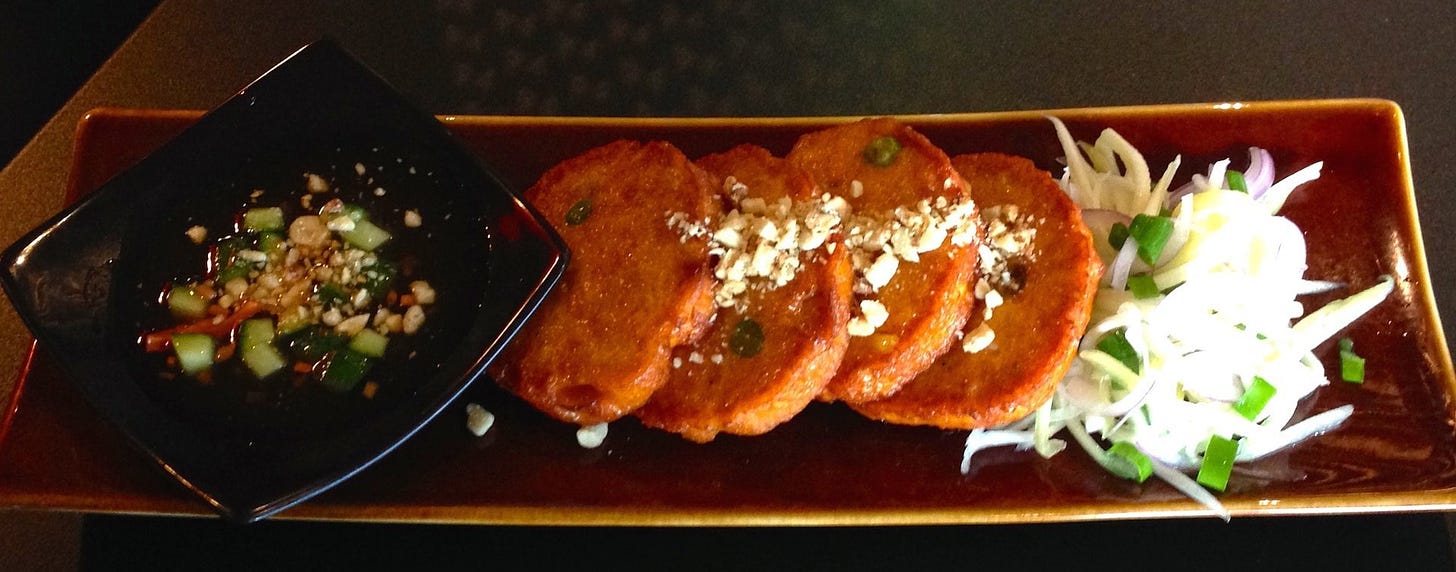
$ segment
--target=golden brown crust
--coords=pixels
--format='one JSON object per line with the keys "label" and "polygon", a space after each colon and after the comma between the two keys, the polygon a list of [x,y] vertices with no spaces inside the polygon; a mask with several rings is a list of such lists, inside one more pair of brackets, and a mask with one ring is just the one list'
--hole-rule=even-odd
{"label": "golden brown crust", "polygon": [[[563,162],[544,174],[525,195],[557,229],[571,250],[572,261],[554,292],[491,370],[501,385],[543,411],[563,421],[586,424],[616,420],[642,405],[667,378],[669,352],[673,346],[693,341],[705,331],[711,314],[713,285],[705,239],[684,240],[668,226],[664,212],[685,212],[699,220],[719,214],[716,190],[706,174],[668,143],[617,141]],[[567,213],[584,198],[591,201],[591,212],[580,224],[567,224]]]}
{"label": "golden brown crust", "polygon": [[[966,321],[974,299],[969,285],[974,276],[977,260],[976,244],[956,247],[948,242],[939,249],[922,255],[919,263],[901,265],[897,274],[877,295],[891,316],[871,337],[853,337],[836,377],[820,398],[862,403],[887,397],[945,353],[955,341],[953,335]],[[858,213],[887,212],[898,206],[910,206],[921,200],[944,197],[955,201],[966,194],[966,185],[943,152],[909,127],[891,118],[869,119],[804,135],[789,154],[789,160],[809,172],[824,191],[845,198]],[[862,157],[863,149],[877,138],[893,135],[902,147],[893,163],[885,167],[873,166]],[[856,197],[852,192],[853,181],[863,184],[863,195]]]}
{"label": "golden brown crust", "polygon": [[[741,296],[742,305],[723,309],[700,341],[673,350],[674,364],[667,383],[635,414],[646,425],[682,434],[687,439],[705,443],[721,432],[743,435],[761,434],[792,418],[819,394],[832,377],[848,344],[847,326],[853,274],[847,251],[840,247],[831,256],[817,250],[791,282],[772,290],[751,288]],[[731,176],[747,186],[749,196],[773,201],[783,197],[806,201],[819,193],[807,174],[759,147],[744,146],[700,159],[697,163],[719,181]],[[734,330],[746,317],[757,321],[765,334],[762,352],[747,358],[736,355],[727,347]]]}
{"label": "golden brown crust", "polygon": [[[1092,238],[1076,206],[1046,173],[1024,158],[995,154],[979,154],[954,157],[954,165],[970,185],[972,195],[983,210],[994,205],[1016,205],[1022,213],[1039,222],[1032,244],[1035,260],[1024,264],[1024,287],[995,309],[990,325],[996,334],[991,346],[975,354],[955,349],[944,355],[929,369],[886,399],[852,406],[867,417],[895,423],[962,429],[996,426],[1024,417],[1049,398],[1075,354],[1078,341],[1087,324],[1102,266],[1094,250]],[[975,312],[967,331],[981,323],[981,313]]]}

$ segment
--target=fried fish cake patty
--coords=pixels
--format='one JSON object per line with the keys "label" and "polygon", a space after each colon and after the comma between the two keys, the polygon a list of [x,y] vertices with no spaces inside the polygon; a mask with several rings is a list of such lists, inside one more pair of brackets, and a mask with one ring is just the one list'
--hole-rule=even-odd
{"label": "fried fish cake patty", "polygon": [[[848,253],[842,247],[829,254],[822,248],[801,256],[803,266],[789,283],[770,290],[755,284],[737,298],[734,306],[722,308],[706,334],[699,341],[676,348],[669,380],[635,414],[645,425],[681,434],[691,441],[708,442],[721,432],[743,435],[761,435],[793,417],[818,395],[833,376],[847,347],[853,272]],[[801,202],[818,196],[817,186],[806,173],[758,146],[741,146],[723,153],[704,157],[696,162],[719,182],[731,177],[747,187],[747,196],[773,202],[785,197]],[[733,340],[750,319],[762,333],[761,351],[749,357],[733,351]]]}
{"label": "fried fish cake patty", "polygon": [[[1027,159],[997,154],[975,154],[954,157],[953,164],[971,186],[973,197],[985,212],[996,205],[1014,205],[1036,230],[1027,256],[1011,263],[1025,271],[1019,292],[1005,296],[989,323],[994,332],[993,344],[973,354],[955,348],[888,399],[852,405],[857,411],[872,418],[898,424],[931,425],[954,430],[996,426],[1024,417],[1049,398],[1075,355],[1079,338],[1086,328],[1102,266],[1093,246],[1093,238],[1081,218],[1080,210],[1048,175]],[[977,311],[966,328],[968,332],[979,324],[983,314]]]}
{"label": "fried fish cake patty", "polygon": [[670,143],[617,141],[562,162],[543,175],[525,195],[557,229],[571,250],[571,261],[558,286],[491,371],[501,385],[543,411],[563,421],[586,424],[616,420],[641,406],[667,379],[669,353],[672,347],[693,341],[705,331],[714,309],[712,277],[705,238],[684,239],[668,226],[665,212],[682,212],[700,221],[720,214],[717,186]]}
{"label": "fried fish cake patty", "polygon": [[[853,337],[837,374],[820,398],[827,400],[841,400],[853,403],[877,400],[888,396],[928,367],[955,342],[953,335],[966,321],[974,299],[970,287],[978,259],[976,244],[957,246],[948,241],[936,250],[921,254],[919,263],[904,263],[876,296],[890,314],[873,335]],[[860,121],[801,136],[787,158],[810,174],[824,191],[845,198],[857,213],[887,213],[900,206],[911,206],[924,199],[958,200],[967,194],[966,185],[943,151],[909,127],[888,117]],[[886,137],[894,139],[899,149],[884,166],[873,164],[865,149]]]}

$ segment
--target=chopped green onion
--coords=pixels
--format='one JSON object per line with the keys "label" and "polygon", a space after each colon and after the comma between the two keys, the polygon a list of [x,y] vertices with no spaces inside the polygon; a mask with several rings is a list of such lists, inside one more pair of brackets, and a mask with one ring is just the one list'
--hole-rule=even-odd
{"label": "chopped green onion", "polygon": [[325,283],[317,286],[315,293],[318,300],[324,304],[333,305],[341,304],[349,300],[349,295],[343,287],[334,283]]}
{"label": "chopped green onion", "polygon": [[887,167],[892,164],[902,148],[900,143],[894,136],[883,136],[872,141],[862,150],[862,156],[865,161],[877,167]]}
{"label": "chopped green onion", "polygon": [[1227,170],[1226,175],[1227,187],[1232,190],[1248,194],[1247,184],[1242,173],[1235,170]]}
{"label": "chopped green onion", "polygon": [[1173,231],[1173,222],[1171,218],[1158,216],[1150,216],[1143,214],[1137,214],[1129,228],[1129,235],[1137,241],[1139,258],[1149,265],[1155,264]]}
{"label": "chopped green onion", "polygon": [[1123,441],[1114,443],[1108,451],[1108,458],[1105,466],[1108,470],[1121,477],[1142,483],[1152,474],[1152,465],[1150,459],[1130,443]]}
{"label": "chopped green onion", "polygon": [[363,287],[373,299],[382,300],[387,296],[391,285],[399,273],[399,268],[395,265],[380,258],[373,265],[365,267],[362,272],[365,280]]}
{"label": "chopped green onion", "polygon": [[1117,360],[1135,373],[1140,373],[1141,360],[1136,351],[1126,337],[1125,330],[1119,329],[1105,336],[1097,343],[1096,348]]}
{"label": "chopped green onion", "polygon": [[215,282],[220,285],[225,285],[226,283],[238,278],[247,278],[252,269],[249,265],[243,262],[239,261],[239,263],[231,265],[221,270],[216,277]]}
{"label": "chopped green onion", "polygon": [[315,327],[305,330],[289,341],[289,348],[292,354],[303,361],[314,362],[326,357],[330,353],[347,345],[348,339],[335,333],[331,328]]}
{"label": "chopped green onion", "polygon": [[1119,222],[1112,225],[1108,235],[1109,244],[1115,249],[1121,249],[1129,235],[1129,230],[1126,224]]}
{"label": "chopped green onion", "polygon": [[593,209],[593,202],[591,198],[582,198],[571,206],[564,217],[565,223],[569,226],[573,226],[580,225],[588,219]]}
{"label": "chopped green onion", "polygon": [[1210,489],[1220,492],[1225,490],[1239,447],[1239,443],[1218,435],[1211,435],[1207,444],[1202,463],[1196,478],[1197,482]]}
{"label": "chopped green onion", "polygon": [[278,334],[286,335],[295,333],[312,324],[312,318],[311,314],[300,314],[296,312],[286,312],[287,315],[279,319],[276,329]]}
{"label": "chopped green onion", "polygon": [[269,254],[277,254],[282,252],[286,247],[286,240],[280,232],[267,231],[259,235],[258,246],[259,250]]}
{"label": "chopped green onion", "polygon": [[1277,392],[1276,388],[1261,377],[1255,376],[1253,381],[1233,407],[1235,411],[1245,418],[1252,421],[1256,419]]}
{"label": "chopped green onion", "polygon": [[1343,338],[1339,341],[1340,355],[1341,377],[1343,381],[1354,383],[1363,383],[1365,376],[1365,359],[1356,354],[1353,350],[1353,341],[1349,338]]}
{"label": "chopped green onion", "polygon": [[215,258],[218,265],[228,264],[238,252],[249,248],[250,244],[246,237],[240,236],[235,236],[222,240],[218,243]]}
{"label": "chopped green onion", "polygon": [[1127,284],[1128,288],[1137,299],[1147,299],[1156,297],[1160,294],[1155,281],[1152,276],[1145,274],[1136,274],[1128,277]]}
{"label": "chopped green onion", "polygon": [[764,332],[760,324],[751,318],[745,318],[736,325],[729,339],[729,346],[731,351],[740,357],[749,358],[753,357],[762,351],[765,338]]}

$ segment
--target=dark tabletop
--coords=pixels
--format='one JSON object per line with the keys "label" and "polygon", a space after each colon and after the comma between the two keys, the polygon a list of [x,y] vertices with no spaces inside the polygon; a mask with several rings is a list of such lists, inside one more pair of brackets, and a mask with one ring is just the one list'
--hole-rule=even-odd
{"label": "dark tabletop", "polygon": [[[677,2],[553,0],[498,2],[469,0],[321,2],[172,0],[164,2],[0,173],[0,244],[6,244],[60,209],[75,121],[93,106],[209,109],[298,46],[329,33],[431,112],[446,114],[684,116],[864,115],[962,112],[1140,104],[1355,97],[1391,98],[1406,112],[1415,187],[1439,309],[1453,307],[1456,239],[1444,226],[1455,222],[1456,104],[1456,3],[1445,0],[1415,2],[1241,3],[814,2],[730,1]],[[279,555],[308,563],[410,563],[403,554],[460,566],[579,564],[612,560],[671,567],[842,567],[1018,565],[1046,568],[1066,561],[1110,565],[1146,546],[1155,554],[1133,566],[1180,566],[1193,562],[1239,566],[1452,569],[1443,514],[1263,519],[1010,526],[867,529],[711,530],[563,529],[278,523],[242,530],[207,521],[94,516],[87,521],[85,563],[100,567],[219,554],[240,565],[260,565]],[[5,303],[0,308],[0,393],[8,394],[29,336]],[[55,20],[69,29],[19,32],[88,38],[87,21],[138,18],[148,3],[95,3],[107,9]],[[25,47],[58,45],[0,27],[7,40],[0,91],[25,90],[24,68],[13,65]],[[84,77],[98,62],[75,56],[63,64]],[[28,137],[38,125],[5,124],[5,132]]]}

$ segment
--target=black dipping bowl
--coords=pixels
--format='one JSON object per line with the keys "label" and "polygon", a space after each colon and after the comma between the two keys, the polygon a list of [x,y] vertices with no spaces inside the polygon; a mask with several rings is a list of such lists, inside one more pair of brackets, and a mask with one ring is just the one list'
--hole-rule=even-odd
{"label": "black dipping bowl", "polygon": [[[468,153],[436,119],[412,107],[382,80],[327,39],[301,49],[150,156],[5,250],[0,282],[44,351],[52,354],[89,401],[167,472],[229,519],[248,522],[268,516],[336,485],[388,453],[434,417],[486,368],[544,298],[564,271],[568,255],[564,243],[523,199]],[[382,381],[374,398],[306,389],[260,400],[247,400],[239,388],[158,376],[158,359],[141,351],[138,335],[169,325],[159,292],[173,280],[200,277],[206,270],[207,245],[193,244],[183,233],[200,224],[215,238],[233,227],[235,215],[246,205],[299,204],[305,172],[331,179],[344,200],[363,205],[396,236],[381,249],[382,257],[395,257],[433,285],[439,295],[420,334],[401,338],[371,376]],[[425,223],[416,229],[400,223],[405,209],[417,209]]]}

